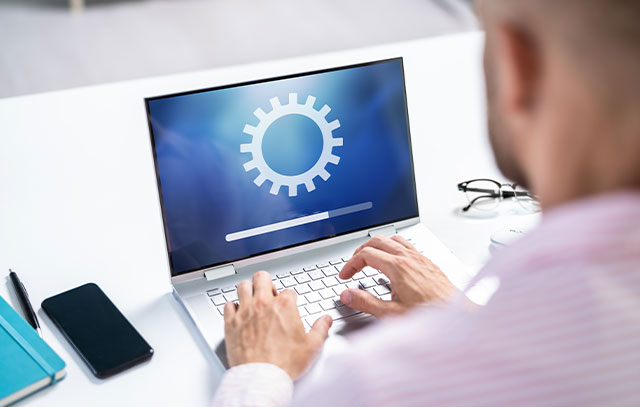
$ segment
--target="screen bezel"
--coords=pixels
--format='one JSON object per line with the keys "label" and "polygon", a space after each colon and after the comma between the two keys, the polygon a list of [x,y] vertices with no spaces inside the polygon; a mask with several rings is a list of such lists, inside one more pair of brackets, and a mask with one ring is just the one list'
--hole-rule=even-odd
{"label": "screen bezel", "polygon": [[[260,79],[230,84],[162,95],[150,97],[144,99],[153,157],[158,191],[163,221],[163,226],[171,276],[176,277],[217,267],[268,254],[306,245],[387,225],[412,219],[419,218],[419,211],[416,182],[408,108],[404,64],[403,56],[384,59],[317,70]],[[399,61],[402,75],[402,84],[409,151],[414,199],[416,210],[415,214],[382,223],[374,224],[324,237],[260,252],[243,257],[222,262],[214,263],[195,268],[177,272],[174,269],[164,203],[152,122],[149,106],[149,102],[160,99],[164,99],[245,86],[320,74],[369,66],[385,63]]]}

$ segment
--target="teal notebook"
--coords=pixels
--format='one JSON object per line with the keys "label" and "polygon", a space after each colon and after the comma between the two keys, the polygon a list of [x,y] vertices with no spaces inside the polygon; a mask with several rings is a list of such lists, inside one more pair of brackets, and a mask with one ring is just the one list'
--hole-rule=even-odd
{"label": "teal notebook", "polygon": [[37,333],[4,299],[0,296],[0,406],[6,406],[40,389],[56,382],[65,376],[65,363],[46,343]]}

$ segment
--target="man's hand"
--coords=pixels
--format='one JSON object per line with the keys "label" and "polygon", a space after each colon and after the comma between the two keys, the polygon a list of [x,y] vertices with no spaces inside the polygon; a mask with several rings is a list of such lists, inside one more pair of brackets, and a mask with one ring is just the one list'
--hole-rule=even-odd
{"label": "man's hand", "polygon": [[418,304],[439,301],[445,301],[451,297],[456,289],[439,268],[427,258],[419,253],[407,240],[396,234],[391,238],[376,236],[358,248],[352,257],[343,267],[338,277],[345,279],[349,278],[365,267],[369,266],[385,274],[390,280],[392,292],[392,301],[384,301],[377,298],[365,291],[354,289],[345,290],[341,295],[341,301],[351,307],[378,317],[390,314],[396,314],[401,313]]}
{"label": "man's hand", "polygon": [[267,272],[262,271],[253,275],[253,282],[245,281],[238,284],[239,306],[231,302],[226,304],[224,310],[226,351],[230,366],[258,362],[273,364],[283,369],[294,380],[300,377],[316,356],[328,335],[328,331],[333,321],[327,316],[318,319],[313,325],[309,333],[305,332],[297,307],[296,293],[291,290],[284,290],[278,295]]}

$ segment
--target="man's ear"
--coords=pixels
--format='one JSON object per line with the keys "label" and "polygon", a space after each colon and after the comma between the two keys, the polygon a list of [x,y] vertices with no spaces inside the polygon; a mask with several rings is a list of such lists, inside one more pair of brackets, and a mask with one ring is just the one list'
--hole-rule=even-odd
{"label": "man's ear", "polygon": [[538,98],[541,72],[541,57],[536,43],[533,38],[522,30],[510,24],[503,24],[496,28],[494,36],[495,44],[497,70],[498,80],[500,84],[498,90],[501,94],[498,98],[504,102],[503,107],[511,117],[521,117],[530,114],[535,107]]}

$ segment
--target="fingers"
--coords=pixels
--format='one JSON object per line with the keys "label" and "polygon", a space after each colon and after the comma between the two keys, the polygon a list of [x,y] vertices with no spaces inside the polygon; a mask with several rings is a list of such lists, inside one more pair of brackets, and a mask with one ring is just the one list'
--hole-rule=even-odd
{"label": "fingers", "polygon": [[253,290],[252,283],[246,280],[241,282],[237,285],[238,300],[240,304],[248,304],[251,302],[253,294],[252,292]]}
{"label": "fingers", "polygon": [[391,237],[392,240],[400,244],[405,248],[412,251],[417,252],[417,250],[414,245],[413,245],[406,239],[400,235],[395,235]]}
{"label": "fingers", "polygon": [[319,345],[325,341],[328,336],[328,332],[333,322],[332,317],[325,315],[315,321],[310,330],[308,336],[314,340]]}
{"label": "fingers", "polygon": [[387,314],[400,312],[401,308],[398,304],[392,301],[384,301],[363,290],[349,289],[343,292],[340,297],[343,303],[353,308],[363,312],[371,314],[377,317],[381,317]]}
{"label": "fingers", "polygon": [[290,289],[286,289],[279,293],[277,297],[278,303],[282,309],[286,309],[288,307],[295,310],[297,313],[297,293]]}
{"label": "fingers", "polygon": [[365,247],[352,257],[343,267],[339,274],[340,279],[347,279],[353,276],[353,275],[367,266],[373,267],[375,269],[379,270],[391,278],[393,277],[389,274],[394,274],[395,269],[394,266],[393,255],[381,250],[371,247]]}
{"label": "fingers", "polygon": [[224,318],[225,322],[227,322],[231,320],[235,315],[237,311],[237,307],[235,303],[233,302],[227,302],[224,306]]}
{"label": "fingers", "polygon": [[271,275],[265,271],[259,271],[253,275],[253,294],[255,298],[268,299],[274,297],[273,291],[274,287],[271,279]]}
{"label": "fingers", "polygon": [[374,236],[361,246],[355,251],[354,255],[358,253],[363,249],[367,247],[372,247],[386,252],[394,255],[398,255],[402,253],[405,249],[404,245],[393,239],[387,237],[381,236]]}

